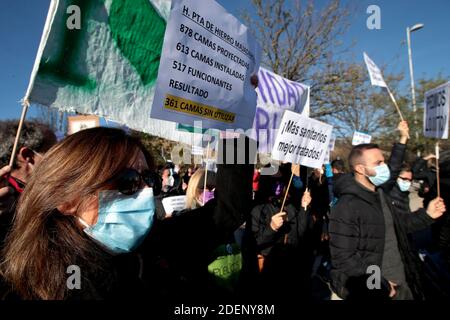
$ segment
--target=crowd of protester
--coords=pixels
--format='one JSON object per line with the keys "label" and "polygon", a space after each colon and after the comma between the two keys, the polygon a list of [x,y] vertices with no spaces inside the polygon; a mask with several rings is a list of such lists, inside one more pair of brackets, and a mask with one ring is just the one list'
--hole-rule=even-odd
{"label": "crowd of protester", "polygon": [[[432,155],[416,159],[413,164],[405,162],[409,131],[406,121],[399,124],[400,140],[394,143],[388,161],[377,144],[364,144],[353,147],[347,161],[336,159],[317,170],[282,162],[274,175],[263,175],[263,168],[255,168],[255,141],[243,136],[230,143],[219,142],[219,159],[227,159],[226,153],[234,153],[234,161],[219,161],[215,172],[199,166],[180,165],[170,162],[156,168],[152,156],[136,137],[119,129],[101,127],[83,130],[56,142],[56,137],[48,127],[34,122],[25,123],[13,167],[7,166],[18,124],[11,121],[0,122],[0,242],[0,294],[2,299],[142,299],[205,302],[227,299],[253,299],[266,302],[278,298],[297,301],[341,299],[354,300],[419,300],[450,298],[450,220],[445,212],[450,200],[450,154],[442,152],[440,163],[440,183],[441,197],[437,197],[436,170]],[[423,197],[423,206],[413,212],[409,206],[413,181],[419,184],[418,196]],[[185,195],[184,208],[168,212],[163,199]],[[68,286],[69,266],[76,266],[81,274],[81,286]],[[237,155],[245,154],[245,163],[238,164]]]}

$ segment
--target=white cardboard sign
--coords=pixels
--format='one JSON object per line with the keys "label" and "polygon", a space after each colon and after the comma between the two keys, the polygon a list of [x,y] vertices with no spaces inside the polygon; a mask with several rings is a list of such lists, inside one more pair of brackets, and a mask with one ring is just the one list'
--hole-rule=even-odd
{"label": "white cardboard sign", "polygon": [[371,142],[372,136],[363,132],[355,131],[353,136],[352,145],[366,144]]}
{"label": "white cardboard sign", "polygon": [[159,69],[155,95],[151,112],[151,118],[173,121],[192,126],[195,121],[202,120],[202,127],[222,130],[239,128],[247,129],[252,127],[256,108],[256,92],[250,81],[250,76],[258,73],[261,49],[247,28],[215,1],[211,0],[173,0],[169,20],[167,25]]}
{"label": "white cardboard sign", "polygon": [[387,85],[384,80],[383,76],[380,69],[378,67],[369,57],[364,51],[364,60],[366,64],[369,74],[371,82],[372,85],[377,86],[383,87],[387,87]]}
{"label": "white cardboard sign", "polygon": [[328,149],[333,127],[331,125],[321,122],[291,111],[286,110],[283,115],[275,142],[272,151],[272,158],[276,160],[284,161],[313,168],[321,168],[324,162]]}
{"label": "white cardboard sign", "polygon": [[186,196],[182,195],[184,196],[175,196],[163,198],[162,201],[163,206],[166,213],[170,214],[175,211],[180,211],[186,208]]}

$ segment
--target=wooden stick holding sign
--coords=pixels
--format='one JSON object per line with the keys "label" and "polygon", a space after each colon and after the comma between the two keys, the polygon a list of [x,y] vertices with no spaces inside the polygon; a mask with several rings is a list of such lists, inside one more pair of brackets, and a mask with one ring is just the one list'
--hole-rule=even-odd
{"label": "wooden stick holding sign", "polygon": [[[381,71],[376,64],[372,61],[368,55],[364,52],[364,60],[368,70],[371,83],[373,86],[377,86],[386,88],[389,95],[394,104],[399,115],[401,119],[401,121],[404,121],[404,118],[398,105],[395,98],[384,79]],[[410,138],[408,133],[408,139]]]}
{"label": "wooden stick holding sign", "polygon": [[210,142],[208,142],[206,151],[205,168],[204,186],[203,191],[203,205],[205,205],[206,196],[205,192],[207,185],[207,180],[208,166],[209,150],[210,146]]}
{"label": "wooden stick holding sign", "polygon": [[440,177],[439,170],[440,172],[439,165],[439,142],[436,142],[435,150],[436,162],[436,170],[437,188],[437,196],[439,199],[441,195],[440,192]]}
{"label": "wooden stick holding sign", "polygon": [[[291,175],[286,191],[284,197],[280,211],[280,213],[282,213],[284,208],[287,197],[291,184],[294,174],[292,171]],[[288,236],[287,232],[284,237],[284,244],[288,243],[287,242]],[[286,221],[288,221],[288,218],[286,213]]]}
{"label": "wooden stick holding sign", "polygon": [[404,121],[404,118],[400,109],[398,105],[394,96],[387,85],[386,84],[386,88],[389,95],[395,106],[398,113],[400,117],[401,121]]}
{"label": "wooden stick holding sign", "polygon": [[[401,121],[404,121],[404,118],[398,105],[394,96],[387,85],[386,84],[386,88],[388,92],[390,97],[393,102],[400,117]],[[410,138],[410,136],[408,132],[407,136],[409,140]]]}
{"label": "wooden stick holding sign", "polygon": [[19,123],[18,129],[17,130],[12,152],[10,159],[9,165],[12,169],[14,163],[18,145],[20,138],[21,133],[27,112],[30,104],[29,103],[27,99],[24,99],[22,106],[23,106],[22,111],[21,117]]}
{"label": "wooden stick holding sign", "polygon": [[283,212],[283,211],[287,197],[287,195],[288,195],[291,184],[294,174],[295,173],[291,173],[291,176],[285,193],[281,208],[280,213]]}

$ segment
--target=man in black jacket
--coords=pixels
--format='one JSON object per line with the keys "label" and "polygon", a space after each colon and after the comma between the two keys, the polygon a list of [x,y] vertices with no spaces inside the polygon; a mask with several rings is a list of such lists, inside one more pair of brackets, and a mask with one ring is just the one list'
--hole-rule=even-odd
{"label": "man in black jacket", "polygon": [[418,257],[413,252],[408,243],[407,234],[428,226],[446,210],[442,198],[437,198],[431,201],[426,211],[422,209],[414,215],[405,215],[398,212],[392,207],[389,197],[381,188],[377,188],[390,179],[390,171],[378,146],[374,144],[363,144],[354,147],[349,156],[349,165],[353,174],[343,177],[336,182],[335,191],[339,199],[331,214],[329,227],[332,268],[331,274],[333,290],[341,298],[352,298],[375,297],[382,290],[369,290],[367,279],[376,268],[381,271],[380,286],[376,285],[377,289],[385,288],[389,293],[389,297],[396,299],[419,299],[423,298],[420,286],[421,279],[420,274],[416,261]]}

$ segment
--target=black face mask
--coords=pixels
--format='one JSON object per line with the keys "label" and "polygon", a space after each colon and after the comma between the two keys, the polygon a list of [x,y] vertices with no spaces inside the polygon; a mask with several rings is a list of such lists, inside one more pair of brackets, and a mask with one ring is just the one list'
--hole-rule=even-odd
{"label": "black face mask", "polygon": [[282,198],[278,197],[271,197],[270,202],[271,204],[277,208],[281,208],[282,204]]}

